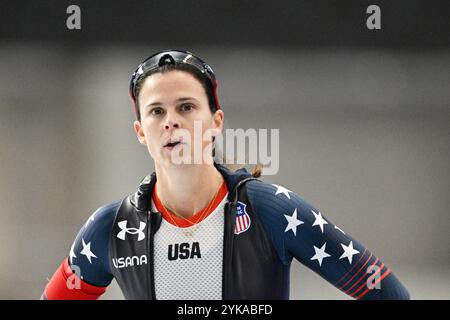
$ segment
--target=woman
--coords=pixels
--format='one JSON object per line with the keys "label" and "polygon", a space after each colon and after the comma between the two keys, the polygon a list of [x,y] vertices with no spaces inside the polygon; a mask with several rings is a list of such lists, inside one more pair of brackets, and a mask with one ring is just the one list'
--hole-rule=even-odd
{"label": "woman", "polygon": [[[217,99],[217,83],[212,69],[199,58],[186,51],[169,50],[158,53],[145,60],[132,76],[130,90],[136,116],[134,127],[139,142],[146,146],[155,164],[155,172],[143,179],[137,191],[124,199],[99,208],[87,221],[74,241],[69,254],[48,283],[41,298],[48,299],[97,299],[115,277],[126,299],[289,299],[289,273],[291,261],[295,258],[338,288],[356,299],[409,299],[409,293],[388,268],[368,250],[323,216],[321,212],[307,203],[295,193],[283,187],[258,180],[259,169],[250,174],[245,168],[233,171],[212,161],[211,142],[223,130],[224,114]],[[202,161],[193,161],[201,150]],[[200,125],[202,135],[194,134]]]}

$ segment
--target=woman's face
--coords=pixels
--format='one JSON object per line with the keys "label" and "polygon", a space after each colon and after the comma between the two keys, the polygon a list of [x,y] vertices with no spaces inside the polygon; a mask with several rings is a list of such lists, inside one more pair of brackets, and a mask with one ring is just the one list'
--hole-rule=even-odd
{"label": "woman's face", "polygon": [[[147,146],[149,152],[156,164],[173,163],[180,160],[173,160],[190,155],[191,162],[195,164],[194,157],[202,156],[207,147],[211,148],[211,136],[204,138],[205,131],[215,136],[222,131],[224,116],[223,111],[218,109],[213,116],[210,110],[206,93],[201,83],[189,73],[184,71],[170,71],[165,73],[157,73],[150,76],[145,79],[138,96],[141,116],[141,122],[135,120],[134,128],[140,143]],[[170,142],[175,142],[182,141],[174,146],[166,144]]]}

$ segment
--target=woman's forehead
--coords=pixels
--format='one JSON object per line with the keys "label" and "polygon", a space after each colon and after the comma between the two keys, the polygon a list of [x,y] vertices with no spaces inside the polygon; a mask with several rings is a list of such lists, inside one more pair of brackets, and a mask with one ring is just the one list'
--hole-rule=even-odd
{"label": "woman's forehead", "polygon": [[198,100],[198,101],[206,99],[206,93],[201,83],[193,76],[187,72],[179,71],[170,71],[170,72],[154,74],[146,78],[140,91],[140,99],[149,100],[153,101],[146,101],[144,104],[160,102],[164,102],[160,100],[175,100],[185,98],[192,98]]}
{"label": "woman's forehead", "polygon": [[175,70],[162,73],[156,73],[146,78],[144,82],[143,88],[152,89],[163,90],[166,88],[176,88],[185,89],[200,90],[203,88],[201,83],[194,76],[187,72],[183,71]]}

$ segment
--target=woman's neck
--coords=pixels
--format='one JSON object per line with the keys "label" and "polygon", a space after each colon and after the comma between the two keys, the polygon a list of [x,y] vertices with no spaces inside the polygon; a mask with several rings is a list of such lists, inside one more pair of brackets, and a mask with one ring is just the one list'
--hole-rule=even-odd
{"label": "woman's neck", "polygon": [[169,210],[178,215],[186,218],[190,217],[207,206],[213,199],[223,182],[223,178],[219,171],[215,168],[213,164],[202,164],[196,165],[177,166],[170,166],[170,168],[155,165],[155,169],[157,178],[157,194],[163,205]]}

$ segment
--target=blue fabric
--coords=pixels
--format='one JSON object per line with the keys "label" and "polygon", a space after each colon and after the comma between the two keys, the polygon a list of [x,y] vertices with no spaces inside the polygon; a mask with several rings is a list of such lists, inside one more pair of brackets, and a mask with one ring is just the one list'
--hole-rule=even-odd
{"label": "blue fabric", "polygon": [[338,288],[355,298],[362,299],[409,299],[409,293],[382,261],[338,226],[334,225],[325,215],[301,198],[298,194],[279,186],[259,181],[249,181],[247,185],[247,191],[252,206],[261,219],[267,231],[282,262],[287,265],[294,258]]}
{"label": "blue fabric", "polygon": [[[288,271],[293,257],[336,287],[357,299],[409,299],[409,294],[405,287],[401,284],[386,265],[366,248],[343,230],[327,219],[325,215],[302,199],[299,195],[280,186],[254,180],[246,183],[249,200],[255,212],[260,218],[276,250],[281,261]],[[113,278],[109,265],[109,241],[112,225],[121,201],[116,201],[100,208],[92,215],[81,229],[76,238],[73,245],[73,254],[69,256],[71,267],[78,266],[83,280],[93,285],[102,286],[108,286]],[[233,173],[221,166],[217,166],[224,177],[230,191],[240,178],[251,176],[244,168]],[[289,276],[284,282],[286,292],[285,297],[289,297]],[[370,284],[375,287],[369,289]]]}
{"label": "blue fabric", "polygon": [[[113,278],[109,265],[109,242],[112,226],[118,209],[122,201],[118,201],[106,205],[97,209],[85,223],[76,237],[69,254],[69,263],[74,271],[80,276],[82,280],[92,285],[99,286],[106,286],[110,284]],[[72,251],[75,256],[71,255]]]}

